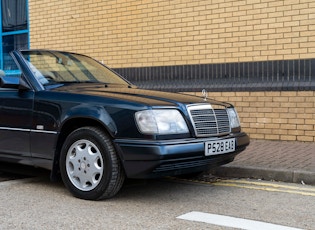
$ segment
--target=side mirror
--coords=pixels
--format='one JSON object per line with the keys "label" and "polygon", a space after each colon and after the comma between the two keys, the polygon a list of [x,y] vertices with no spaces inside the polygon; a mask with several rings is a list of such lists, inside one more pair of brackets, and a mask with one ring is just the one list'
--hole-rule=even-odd
{"label": "side mirror", "polygon": [[1,76],[1,71],[0,74],[0,87],[5,88],[12,88],[22,90],[27,90],[31,88],[28,85],[22,78],[18,77]]}

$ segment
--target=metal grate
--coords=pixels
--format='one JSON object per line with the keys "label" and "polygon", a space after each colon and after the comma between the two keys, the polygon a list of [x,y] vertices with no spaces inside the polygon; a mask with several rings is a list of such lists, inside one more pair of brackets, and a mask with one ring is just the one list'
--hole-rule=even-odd
{"label": "metal grate", "polygon": [[116,71],[141,88],[177,92],[196,92],[206,88],[210,92],[250,91],[248,92],[259,91],[313,91],[315,88],[315,58],[309,59],[283,60],[260,61],[254,62],[221,63],[215,64],[180,65],[170,66],[151,66],[145,67],[117,68]]}
{"label": "metal grate", "polygon": [[229,118],[226,109],[213,109],[210,104],[204,104],[200,105],[196,105],[190,106],[188,108],[196,136],[200,137],[211,136],[222,135],[226,134],[230,132]]}

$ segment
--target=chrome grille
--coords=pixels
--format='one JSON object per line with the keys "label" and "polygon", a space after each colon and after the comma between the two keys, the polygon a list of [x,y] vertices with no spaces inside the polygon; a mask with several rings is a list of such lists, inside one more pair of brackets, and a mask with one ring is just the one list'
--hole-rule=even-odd
{"label": "chrome grille", "polygon": [[203,104],[199,105],[193,105],[188,107],[188,109],[192,122],[195,132],[196,136],[202,137],[207,136],[223,135],[229,133],[230,131],[229,118],[226,109],[213,109],[210,104]]}

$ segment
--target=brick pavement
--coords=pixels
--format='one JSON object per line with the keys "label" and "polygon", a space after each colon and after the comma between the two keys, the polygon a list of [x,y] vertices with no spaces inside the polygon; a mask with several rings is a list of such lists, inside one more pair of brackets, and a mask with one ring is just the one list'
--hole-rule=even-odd
{"label": "brick pavement", "polygon": [[251,140],[251,142],[247,149],[238,155],[233,162],[210,171],[214,175],[233,177],[251,178],[289,182],[311,184],[315,184],[315,143],[311,142],[309,143],[297,142],[277,141],[255,140]]}

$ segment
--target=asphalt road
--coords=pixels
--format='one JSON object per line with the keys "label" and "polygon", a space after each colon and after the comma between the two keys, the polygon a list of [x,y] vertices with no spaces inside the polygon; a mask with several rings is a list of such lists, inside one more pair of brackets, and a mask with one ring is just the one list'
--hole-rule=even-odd
{"label": "asphalt road", "polygon": [[[2,181],[0,183],[0,229],[235,229],[223,226],[231,222],[230,217],[242,218],[240,220],[252,220],[284,226],[306,229],[314,229],[315,223],[315,187],[303,185],[249,180],[215,180],[211,177],[209,182],[197,182],[184,179],[173,178],[147,181],[129,181],[115,198],[108,200],[95,202],[82,200],[72,197],[61,182],[54,183],[49,181],[49,172],[34,170],[35,177]],[[210,214],[218,214],[224,217],[221,223],[205,223]],[[204,214],[200,220],[195,221],[187,220],[186,215],[197,214]],[[259,227],[255,221],[254,226]]]}

